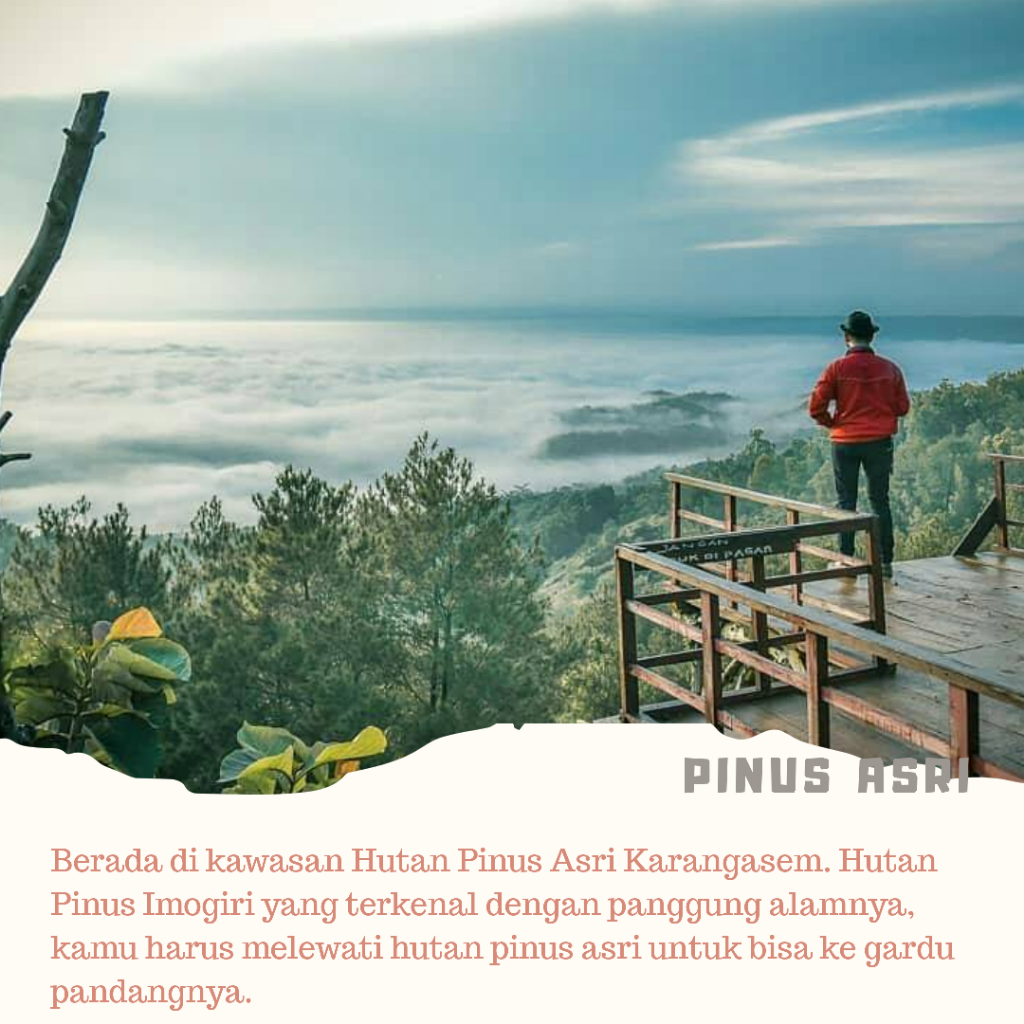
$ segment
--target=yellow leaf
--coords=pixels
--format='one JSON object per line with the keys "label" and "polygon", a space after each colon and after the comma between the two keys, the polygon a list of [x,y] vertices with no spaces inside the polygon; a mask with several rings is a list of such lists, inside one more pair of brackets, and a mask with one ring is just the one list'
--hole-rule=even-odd
{"label": "yellow leaf", "polygon": [[162,636],[162,630],[149,610],[144,607],[140,607],[126,613],[119,617],[113,624],[107,636],[107,641],[149,638],[154,638]]}
{"label": "yellow leaf", "polygon": [[326,746],[318,755],[313,767],[319,767],[325,764],[341,761],[355,760],[380,754],[387,749],[387,741],[385,735],[379,728],[370,726],[364,729],[354,740],[344,743],[333,743]]}
{"label": "yellow leaf", "polygon": [[292,748],[288,747],[278,755],[266,757],[256,760],[238,775],[239,781],[272,772],[282,773],[287,779],[291,780],[294,768],[294,756]]}

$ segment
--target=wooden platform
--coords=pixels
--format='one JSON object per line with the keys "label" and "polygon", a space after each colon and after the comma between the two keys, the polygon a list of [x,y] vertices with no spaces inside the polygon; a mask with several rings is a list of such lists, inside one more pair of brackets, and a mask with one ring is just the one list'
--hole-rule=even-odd
{"label": "wooden platform", "polygon": [[[894,581],[885,585],[887,635],[920,645],[995,675],[1006,688],[1024,695],[1024,557],[979,554],[971,557],[940,557],[896,564]],[[837,685],[837,689],[849,692],[933,735],[949,740],[949,696],[945,683],[902,668],[893,674]],[[983,756],[999,768],[1024,777],[1024,710],[982,696],[979,700],[979,741]],[[729,705],[730,714],[756,733],[776,729],[805,740],[807,736],[806,695],[793,690],[785,690],[759,699]],[[903,741],[852,719],[835,707],[831,735],[831,747],[863,757],[881,757],[888,763],[897,757],[923,757],[926,751],[914,745],[912,729]],[[812,606],[816,597],[849,610],[853,618],[864,618],[868,600],[866,579],[809,583],[804,590]],[[698,710],[676,707],[663,716],[656,705],[644,709],[655,720],[696,723],[705,720]]]}

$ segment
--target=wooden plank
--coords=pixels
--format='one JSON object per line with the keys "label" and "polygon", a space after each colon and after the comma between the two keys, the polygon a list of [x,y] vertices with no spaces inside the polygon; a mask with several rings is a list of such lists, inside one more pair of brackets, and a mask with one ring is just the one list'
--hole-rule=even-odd
{"label": "wooden plank", "polygon": [[1005,572],[1018,575],[1024,573],[1024,558],[1017,554],[1009,552],[981,552],[965,560],[985,568],[996,568]]}
{"label": "wooden plank", "polygon": [[[871,682],[876,682],[881,679],[890,679],[895,671],[891,668],[881,673],[873,663],[863,663],[859,666],[854,668],[846,668],[836,672],[830,672],[829,679],[831,683],[836,684]],[[834,661],[834,657],[830,653],[830,661]]]}
{"label": "wooden plank", "polygon": [[644,668],[655,668],[673,665],[685,664],[700,661],[703,654],[699,648],[689,650],[672,652],[638,658],[635,663]]}
{"label": "wooden plank", "polygon": [[[806,700],[802,694],[790,692],[780,694],[768,700],[754,701],[735,706],[731,712],[749,727],[760,733],[776,730],[806,741]],[[918,757],[917,751],[893,738],[847,716],[836,710],[831,717],[831,749],[847,752],[859,757],[881,757],[887,764],[896,758]]]}
{"label": "wooden plank", "polygon": [[624,557],[644,567],[676,576],[685,585],[696,586],[723,599],[741,601],[753,607],[789,621],[798,627],[811,630],[850,650],[870,656],[881,656],[904,667],[924,673],[1019,707],[1024,707],[1024,684],[1010,687],[988,673],[972,669],[964,663],[918,645],[851,625],[812,608],[800,606],[773,594],[756,595],[748,589],[718,578],[699,568],[685,567],[653,554],[626,547],[616,548]]}
{"label": "wooden plank", "polygon": [[[677,634],[697,643],[701,643],[702,635],[700,629],[693,625],[675,617],[642,604],[634,600],[626,601],[626,609],[635,616],[656,624],[669,631]],[[631,661],[637,660],[634,656]]]}
{"label": "wooden plank", "polygon": [[[949,653],[960,651],[985,642],[985,632],[1002,631],[996,639],[1002,640],[1012,633],[1020,631],[1020,626],[997,614],[985,618],[972,608],[954,603],[952,599],[935,598],[932,594],[926,594],[920,581],[910,579],[901,567],[900,585],[890,590],[887,609],[887,631],[894,636]],[[865,587],[843,588],[827,584],[815,584],[806,594],[812,600],[828,595],[828,605],[835,606],[838,598],[849,604],[859,603],[865,597]],[[950,588],[935,583],[934,589],[940,593]],[[938,600],[947,602],[940,608],[934,603]]]}
{"label": "wooden plank", "polygon": [[[769,632],[767,614],[753,609],[751,630],[755,645],[756,652],[763,657],[767,650],[765,643]],[[764,593],[766,577],[764,557],[759,555],[752,558],[751,577],[751,588]],[[755,668],[755,683],[763,690],[770,688],[773,677]]]}
{"label": "wooden plank", "polygon": [[[867,535],[868,561],[870,565],[870,574],[868,578],[868,600],[869,616],[872,621],[874,630],[882,634],[887,632],[884,580],[882,573],[882,553],[879,520],[874,518]],[[886,662],[883,657],[876,655],[875,660],[876,665],[883,672],[886,668]]]}
{"label": "wooden plank", "polygon": [[905,743],[944,757],[950,757],[950,746],[944,739],[918,727],[912,723],[848,692],[830,686],[822,689],[821,699],[855,719],[893,736]]}
{"label": "wooden plank", "polygon": [[975,627],[995,621],[1009,629],[1015,629],[1019,632],[1024,619],[1024,589],[1016,591],[1017,601],[1013,600],[1015,591],[997,587],[1001,571],[996,569],[991,572],[987,581],[972,574],[946,573],[936,569],[921,569],[914,564],[900,563],[900,582],[890,595],[888,607],[890,612],[901,610],[908,605],[922,609],[935,620],[941,617],[942,622],[953,620]]}
{"label": "wooden plank", "polygon": [[639,603],[650,606],[658,606],[666,604],[685,604],[699,598],[700,591],[695,589],[687,590],[676,589],[663,592],[639,596],[633,598]]}
{"label": "wooden plank", "polygon": [[[721,520],[716,519],[684,508],[679,508],[677,515],[678,519],[689,521],[714,529],[717,533],[727,529],[727,524]],[[677,531],[676,537],[680,536]]]}
{"label": "wooden plank", "polygon": [[796,510],[800,512],[826,519],[839,520],[857,515],[832,507],[787,499],[715,481],[706,480],[672,472],[665,474],[665,478],[693,490],[713,492],[732,496],[738,499],[771,507]]}
{"label": "wooden plank", "polygon": [[951,761],[958,771],[958,761],[964,758],[968,759],[980,749],[980,740],[979,700],[978,695],[951,685],[949,689],[950,741],[949,745]]}
{"label": "wooden plank", "polygon": [[722,689],[722,665],[721,656],[717,648],[717,643],[720,637],[722,621],[719,612],[720,604],[718,595],[705,591],[702,595],[701,602],[702,615],[701,620],[703,660],[702,665],[702,677],[705,714],[709,722],[720,729],[719,713]]}
{"label": "wooden plank", "polygon": [[797,545],[797,551],[831,562],[836,562],[848,567],[867,568],[870,564],[863,559],[852,556],[848,556],[838,551],[807,544],[802,542]]}
{"label": "wooden plank", "polygon": [[1024,775],[1012,773],[978,756],[971,757],[970,769],[973,774],[981,776],[1016,782],[1024,782]]}
{"label": "wooden plank", "polygon": [[[802,590],[803,584],[801,580],[802,572],[802,557],[799,542],[789,554],[789,575],[793,578],[790,597],[797,604],[802,603]],[[800,514],[798,510],[792,509],[787,509],[787,524],[791,526],[800,526]]]}
{"label": "wooden plank", "polygon": [[674,681],[649,669],[633,664],[629,669],[632,676],[641,681],[664,692],[699,711],[704,712],[704,700],[702,696],[693,693]]}
{"label": "wooden plank", "polygon": [[[900,669],[894,679],[861,682],[853,685],[852,690],[873,704],[934,735],[945,739],[949,737],[950,721],[948,687],[944,684],[919,674]],[[988,760],[1009,771],[1024,774],[1024,712],[981,696],[978,711],[980,752]],[[849,689],[844,685],[836,688]]]}
{"label": "wooden plank", "polygon": [[720,562],[771,554],[788,554],[796,543],[803,538],[830,535],[868,529],[874,517],[857,517],[839,522],[805,523],[798,526],[779,526],[674,539],[644,542],[622,546],[636,550],[655,554],[688,565]]}
{"label": "wooden plank", "polygon": [[717,723],[725,732],[747,738],[751,738],[758,735],[758,731],[750,727],[740,718],[726,711],[719,710],[717,717]]}
{"label": "wooden plank", "polygon": [[815,593],[804,591],[804,604],[839,617],[850,622],[855,621],[874,621],[869,619],[862,619],[862,613],[845,605],[824,598]]}
{"label": "wooden plank", "polygon": [[[778,589],[795,586],[800,587],[807,584],[831,580],[851,580],[866,574],[870,571],[868,567],[842,568],[804,571],[798,574],[790,574],[767,577],[765,581],[765,589]],[[795,549],[791,556],[797,553]]]}
{"label": "wooden plank", "polygon": [[735,690],[723,691],[722,704],[727,707],[734,704],[775,699],[778,695],[800,692],[794,688],[784,684],[775,684],[769,691],[764,691],[758,688],[745,687]]}
{"label": "wooden plank", "polygon": [[680,485],[674,481],[670,481],[670,536],[674,539],[680,537],[680,522],[681,502]]}
{"label": "wooden plank", "polygon": [[806,681],[800,673],[750,649],[744,644],[737,644],[720,638],[715,645],[717,652],[722,656],[731,658],[753,669],[762,676],[766,676],[801,690],[806,689]]}
{"label": "wooden plank", "polygon": [[975,553],[998,523],[999,515],[999,506],[998,499],[993,497],[958,544],[953,554],[957,556],[969,556]]}
{"label": "wooden plank", "polygon": [[813,633],[807,633],[806,662],[808,670],[807,685],[807,728],[808,742],[814,745],[828,748],[830,744],[830,705],[822,699],[822,691],[829,683],[828,640]]}
{"label": "wooden plank", "polygon": [[1009,546],[1007,522],[1005,460],[1000,458],[995,461],[994,465],[995,487],[995,498],[997,505],[997,522],[996,526],[999,542],[1004,549]]}
{"label": "wooden plank", "polygon": [[[982,755],[971,756],[971,773],[1016,781],[1024,781],[1024,714],[981,697],[980,704]],[[757,691],[747,691],[738,703],[729,701],[729,695],[722,696],[731,717],[741,730],[736,735],[748,736],[771,730],[783,731],[800,739],[807,739],[806,698],[795,690],[780,687],[768,698],[761,698]],[[948,724],[946,687],[918,674],[908,673],[893,681],[860,684],[867,690],[875,689],[875,702],[894,701],[921,726],[919,705],[925,707],[927,720],[937,725]],[[878,731],[832,706],[831,728],[831,748],[864,757],[882,757],[888,764],[896,757],[922,757],[921,748],[906,744],[890,734]],[[656,720],[660,714],[682,723],[704,721],[704,716],[690,703],[671,701],[662,704],[644,705],[640,710]],[[1015,732],[1006,729],[1008,712]],[[700,698],[688,693],[691,702]],[[732,727],[722,725],[732,735]],[[927,730],[938,736],[938,729]]]}
{"label": "wooden plank", "polygon": [[[724,498],[724,514],[725,520],[724,527],[726,532],[736,532],[739,526],[738,521],[737,498],[733,495],[726,494]],[[732,559],[727,562],[726,578],[734,582],[739,579],[738,564],[736,559]]]}
{"label": "wooden plank", "polygon": [[620,714],[625,715],[636,716],[639,709],[639,694],[636,680],[630,670],[630,665],[637,659],[637,645],[635,619],[630,606],[636,604],[632,601],[634,593],[634,566],[625,559],[616,558],[617,601],[619,636],[619,672]]}

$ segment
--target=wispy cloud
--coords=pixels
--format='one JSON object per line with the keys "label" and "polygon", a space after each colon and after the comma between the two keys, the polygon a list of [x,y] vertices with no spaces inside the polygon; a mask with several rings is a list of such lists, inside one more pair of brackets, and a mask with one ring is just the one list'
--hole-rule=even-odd
{"label": "wispy cloud", "polygon": [[[1024,143],[973,133],[932,133],[925,122],[928,115],[950,115],[1006,108],[1011,118],[1024,100],[1024,84],[1012,84],[986,88],[951,91],[811,112],[752,123],[720,136],[687,142],[678,148],[672,168],[674,182],[687,193],[683,202],[757,215],[773,225],[764,241],[766,245],[780,237],[790,244],[813,239],[821,231],[848,228],[907,227],[946,225],[1005,225],[1024,221]],[[694,247],[703,250],[751,247],[723,241]]]}
{"label": "wispy cloud", "polygon": [[543,245],[537,250],[539,254],[546,257],[563,258],[570,257],[578,254],[581,250],[580,244],[569,240],[559,240],[550,242]]}
{"label": "wispy cloud", "polygon": [[764,237],[758,238],[702,243],[691,246],[691,251],[701,251],[705,252],[747,250],[753,250],[784,247],[799,245],[801,240],[791,237]]}

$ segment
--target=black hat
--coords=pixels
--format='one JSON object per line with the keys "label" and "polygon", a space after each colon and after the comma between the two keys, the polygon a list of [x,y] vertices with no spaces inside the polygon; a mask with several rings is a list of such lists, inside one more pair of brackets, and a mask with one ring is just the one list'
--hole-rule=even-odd
{"label": "black hat", "polygon": [[852,312],[840,326],[843,331],[858,339],[871,340],[880,329],[872,320],[871,316],[865,312],[857,310]]}

